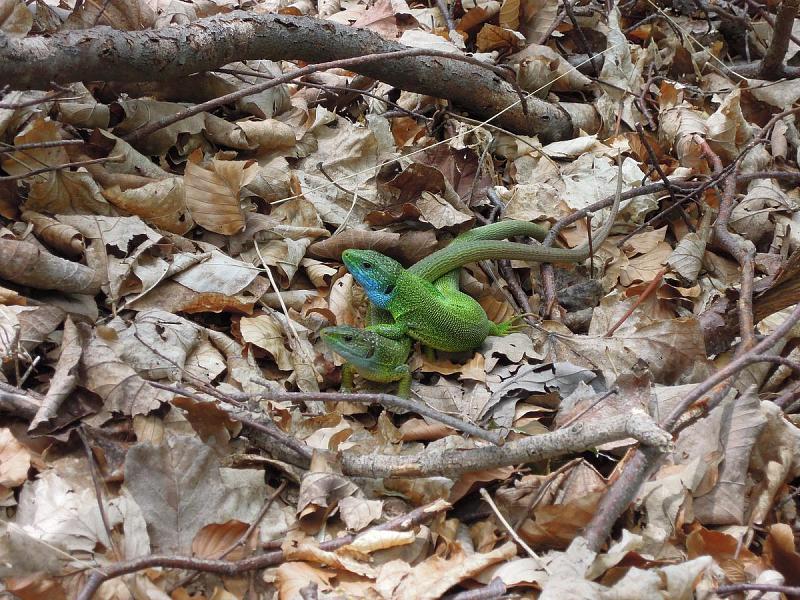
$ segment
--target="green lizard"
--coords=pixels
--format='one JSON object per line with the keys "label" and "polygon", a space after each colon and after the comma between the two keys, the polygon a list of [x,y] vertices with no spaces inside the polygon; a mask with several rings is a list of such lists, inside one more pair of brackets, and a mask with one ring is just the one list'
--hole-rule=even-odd
{"label": "green lizard", "polygon": [[[488,334],[506,334],[511,328],[511,322],[496,324],[490,321],[478,303],[458,290],[456,269],[466,263],[492,258],[507,258],[536,261],[577,262],[589,257],[589,243],[572,250],[494,241],[498,238],[527,233],[518,229],[533,224],[509,220],[480,228],[458,237],[450,246],[431,255],[406,271],[392,259],[371,251],[348,250],[343,255],[345,263],[376,305],[389,310],[396,323],[370,326],[367,334],[347,332],[347,338],[334,336],[336,328],[328,328],[328,339],[334,349],[353,361],[353,367],[369,379],[376,375],[384,378],[390,370],[395,380],[400,380],[404,390],[410,382],[410,373],[393,370],[406,361],[411,346],[405,346],[406,333],[434,348],[453,351],[469,350],[478,346]],[[616,196],[608,219],[595,238],[595,245],[600,246],[608,235],[615,219],[621,198],[622,164],[620,159]],[[383,366],[377,367],[373,356],[381,356]],[[435,286],[429,282],[438,279]]]}
{"label": "green lizard", "polygon": [[[392,322],[390,314],[371,305],[368,320],[370,327],[361,329],[346,325],[323,328],[320,333],[327,345],[347,361],[342,370],[342,391],[351,391],[353,383],[353,373],[357,372],[367,380],[382,383],[399,382],[397,394],[403,398],[410,394],[411,373],[406,362],[411,350],[411,337],[404,335],[396,339],[383,336],[373,330],[374,326]],[[524,221],[506,221],[476,228],[457,237],[452,244],[466,241],[500,239],[525,234],[541,241],[547,233],[547,227]],[[445,295],[459,292],[459,267],[447,273],[435,281],[434,285]],[[415,273],[418,266],[414,265],[407,271]]]}
{"label": "green lizard", "polygon": [[368,328],[362,329],[346,325],[323,328],[320,335],[330,347],[348,361],[343,367],[341,388],[345,393],[353,389],[353,372],[357,372],[367,380],[382,383],[399,382],[397,394],[402,397],[409,397],[411,381],[411,372],[406,362],[410,353],[412,341],[409,336],[402,336],[397,340],[385,337]]}

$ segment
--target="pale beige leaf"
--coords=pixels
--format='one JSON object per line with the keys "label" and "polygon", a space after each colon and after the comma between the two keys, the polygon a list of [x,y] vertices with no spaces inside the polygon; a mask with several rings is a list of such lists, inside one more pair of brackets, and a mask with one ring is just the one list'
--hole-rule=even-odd
{"label": "pale beige leaf", "polygon": [[357,308],[354,304],[353,296],[354,288],[354,280],[351,274],[347,273],[335,281],[330,291],[329,302],[329,307],[336,318],[335,325],[355,325],[358,312]]}
{"label": "pale beige leaf", "polygon": [[[108,105],[98,102],[81,82],[71,84],[69,93],[58,100],[56,104],[61,122],[83,128],[99,130],[108,127],[110,120],[110,110]],[[108,156],[114,156],[113,152]]]}
{"label": "pale beige leaf", "polygon": [[[108,215],[115,212],[102,196],[100,188],[86,171],[75,171],[60,170],[44,172],[31,178],[26,209],[49,213],[70,213]],[[12,175],[18,176],[43,167],[63,165],[71,161],[63,145],[50,148],[40,148],[5,154],[2,162],[4,170]],[[14,138],[15,145],[58,141],[67,137],[55,122],[39,118],[28,125],[23,132]]]}
{"label": "pale beige leaf", "polygon": [[699,146],[694,137],[696,135],[705,136],[707,132],[707,115],[694,109],[687,103],[686,103],[661,111],[659,122],[660,128],[658,133],[667,146],[674,146],[681,165],[695,169],[702,169],[702,154]]}
{"label": "pale beige leaf", "polygon": [[284,552],[288,560],[305,560],[313,563],[320,564],[340,570],[347,571],[365,577],[373,578],[375,575],[373,568],[366,562],[342,553],[321,550],[318,546],[307,543],[302,543],[296,546],[288,548],[284,547]]}
{"label": "pale beige leaf", "polygon": [[[122,99],[116,103],[124,113],[125,119],[114,128],[114,133],[121,137],[162,118],[171,116],[178,112],[185,110],[185,106],[177,103],[155,101],[151,99]],[[196,135],[200,134],[205,126],[205,112],[181,120],[141,139],[136,141],[135,147],[145,155],[160,155],[165,153],[176,144],[180,134]]]}
{"label": "pale beige leaf", "polygon": [[507,358],[510,363],[519,363],[526,357],[530,359],[541,359],[542,357],[535,349],[531,337],[523,333],[519,332],[510,334],[506,336],[491,336],[486,339],[481,347],[481,352],[485,358],[485,366],[486,372],[491,372],[502,356]]}
{"label": "pale beige leaf", "polygon": [[[379,569],[376,586],[380,593],[398,600],[422,600],[439,598],[453,586],[472,577],[477,575],[494,564],[508,560],[516,556],[517,548],[513,542],[507,542],[493,551],[486,553],[469,553],[455,550],[446,558],[434,555],[414,566],[404,565],[401,570],[394,571],[394,563],[388,563]],[[425,582],[425,586],[420,586],[418,582]]]}
{"label": "pale beige leaf", "polygon": [[21,0],[0,0],[0,31],[2,31],[11,38],[21,38],[26,36],[32,27],[33,21],[33,16],[31,12]]}
{"label": "pale beige leaf", "polygon": [[357,486],[343,476],[334,473],[318,472],[309,472],[303,479],[300,487],[297,508],[298,521],[305,532],[317,532],[327,517],[338,505],[340,499],[353,495],[358,491]]}
{"label": "pale beige leaf", "polygon": [[37,306],[0,306],[0,327],[3,331],[0,335],[0,355],[14,353],[19,349],[30,352],[35,350],[54,331],[60,326],[66,316],[65,312],[56,306],[46,304]]}
{"label": "pale beige leaf", "polygon": [[547,347],[547,361],[566,361],[592,369],[601,369],[612,381],[621,372],[630,369],[640,360],[645,362],[652,372],[656,383],[671,384],[681,381],[693,381],[705,374],[708,370],[704,340],[696,319],[686,318],[658,321],[635,317],[631,318],[609,338],[603,337],[609,328],[618,321],[627,309],[626,303],[608,297],[601,306],[608,304],[614,310],[596,310],[591,324],[589,336],[576,336],[549,322],[545,327],[552,332]]}
{"label": "pale beige leaf", "polygon": [[520,0],[504,0],[501,7],[499,15],[499,22],[500,26],[509,29],[515,30],[519,27],[520,19]]}
{"label": "pale beige leaf", "polygon": [[258,121],[251,120],[245,121],[238,121],[237,125],[244,133],[249,143],[260,152],[267,152],[275,150],[286,150],[293,147],[296,143],[294,130],[288,125],[273,119],[266,119],[268,120]]}
{"label": "pale beige leaf", "polygon": [[342,519],[349,531],[357,532],[363,530],[371,523],[380,519],[383,507],[383,501],[377,500],[367,500],[367,499],[348,496],[339,500],[339,513]]}
{"label": "pale beige leaf", "polygon": [[175,436],[160,446],[138,443],[129,449],[125,459],[125,486],[141,509],[147,523],[154,552],[163,552],[187,554],[198,531],[216,519],[218,507],[226,491],[220,476],[219,465],[212,449],[198,439],[186,436]]}
{"label": "pale beige leaf", "polygon": [[65,25],[65,29],[85,29],[100,25],[109,26],[122,31],[147,29],[152,27],[155,23],[156,14],[144,0],[110,0],[100,5],[93,3],[82,3],[76,6],[75,10],[70,14]]}
{"label": "pale beige leaf", "polygon": [[520,31],[525,37],[527,43],[539,43],[544,34],[548,31],[550,27],[557,15],[560,4],[557,0],[529,0],[523,4],[523,13],[521,21]]}
{"label": "pale beige leaf", "polygon": [[106,341],[114,350],[115,354],[144,378],[150,380],[168,379],[177,380],[188,356],[200,341],[201,331],[197,325],[188,320],[166,311],[156,309],[139,311],[132,323],[116,318],[108,324],[116,330],[116,338]]}
{"label": "pale beige leaf", "polygon": [[716,112],[707,119],[706,124],[709,145],[720,155],[723,160],[731,160],[739,155],[752,136],[751,128],[743,114],[740,103],[741,92],[740,88],[734,88],[723,100]]}
{"label": "pale beige leaf", "polygon": [[153,180],[168,179],[172,177],[171,173],[163,169],[146,155],[140,152],[128,143],[107,130],[97,128],[92,134],[91,139],[92,145],[102,148],[108,156],[120,157],[118,161],[102,164],[102,171],[94,170],[94,166],[87,167],[100,184],[104,186],[112,186],[118,183],[112,176],[118,174],[130,175],[134,174],[143,177],[147,180]]}
{"label": "pale beige leaf", "polygon": [[256,173],[251,180],[244,187],[242,191],[244,196],[251,195],[257,196],[268,203],[283,199],[292,195],[292,171],[286,159],[280,156],[271,158],[267,163],[260,164]]}
{"label": "pale beige leaf", "polygon": [[416,535],[413,531],[390,531],[386,530],[382,531],[373,529],[360,535],[351,543],[344,546],[337,551],[340,553],[347,553],[352,551],[360,555],[368,554],[379,550],[383,550],[400,546],[405,546],[414,542]]}
{"label": "pale beige leaf", "polygon": [[302,597],[301,591],[312,584],[316,585],[318,590],[322,592],[331,589],[330,581],[335,577],[335,572],[325,570],[300,561],[283,562],[276,571],[276,584],[279,600],[295,600]]}
{"label": "pale beige leaf", "polygon": [[[752,388],[738,398],[729,398],[700,421],[681,433],[677,443],[677,452],[691,448],[700,455],[699,450],[709,443],[716,443],[720,461],[716,485],[707,493],[694,498],[694,513],[698,521],[706,525],[740,525],[746,522],[748,468],[755,443],[767,420],[762,413],[758,397]],[[707,451],[701,454],[711,459],[712,452]]]}
{"label": "pale beige leaf", "polygon": [[[518,64],[518,82],[524,90],[532,92],[540,90],[537,94],[546,96],[547,90],[551,89],[564,92],[581,90],[593,85],[592,80],[573,68],[571,64],[556,51],[547,46],[531,44],[508,59],[511,64]],[[550,149],[553,144],[567,144],[571,142],[593,136],[579,136],[575,138],[547,144],[544,148],[548,155],[556,159],[557,155],[550,154]]]}
{"label": "pale beige leaf", "polygon": [[263,314],[253,317],[243,317],[239,322],[242,340],[247,343],[252,344],[269,352],[280,370],[287,371],[293,368],[291,353],[286,348],[281,324],[269,314]]}
{"label": "pale beige leaf", "polygon": [[666,261],[666,264],[676,271],[682,278],[688,282],[695,282],[702,266],[707,241],[704,236],[696,232],[690,232],[681,238],[678,244]]}
{"label": "pale beige leaf", "polygon": [[775,180],[766,179],[751,182],[746,196],[735,205],[730,218],[730,228],[754,242],[762,239],[773,231],[772,219],[776,212],[788,214],[797,209]]}
{"label": "pale beige leaf", "polygon": [[[76,553],[91,553],[97,543],[109,544],[99,512],[94,492],[88,487],[75,487],[52,468],[44,472],[34,481],[26,483],[20,494],[18,511],[15,521],[28,537],[38,541],[39,546],[45,544],[54,546],[61,551],[58,560],[69,564],[79,565]],[[113,527],[119,516],[110,511],[109,517]]]}
{"label": "pale beige leaf", "polygon": [[652,251],[647,254],[630,259],[626,265],[620,271],[620,283],[625,286],[628,286],[635,282],[643,282],[653,280],[661,270],[672,253],[672,248],[668,243],[662,242]]}
{"label": "pale beige leaf", "polygon": [[31,462],[32,452],[15,438],[8,427],[0,429],[0,486],[7,488],[14,488],[20,485],[27,480]]}
{"label": "pale beige leaf", "polygon": [[300,264],[304,269],[308,277],[311,281],[313,285],[319,289],[326,289],[330,287],[331,280],[337,274],[338,270],[324,263],[308,258],[304,258]]}

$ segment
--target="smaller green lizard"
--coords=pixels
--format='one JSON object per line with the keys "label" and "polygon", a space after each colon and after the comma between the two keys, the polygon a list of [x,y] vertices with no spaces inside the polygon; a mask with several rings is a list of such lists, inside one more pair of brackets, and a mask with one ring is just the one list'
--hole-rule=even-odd
{"label": "smaller green lizard", "polygon": [[408,397],[410,392],[411,374],[409,367],[406,363],[411,350],[412,341],[410,337],[404,336],[397,340],[385,337],[368,328],[362,329],[346,325],[323,328],[320,334],[328,346],[349,362],[343,366],[341,390],[348,393],[353,387],[353,372],[357,372],[367,380],[382,383],[399,382],[397,393],[400,397]]}

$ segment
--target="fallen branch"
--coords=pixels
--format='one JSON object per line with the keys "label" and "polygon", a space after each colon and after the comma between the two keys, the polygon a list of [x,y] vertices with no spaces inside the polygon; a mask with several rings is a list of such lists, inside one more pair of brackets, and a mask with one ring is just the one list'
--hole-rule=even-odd
{"label": "fallen branch", "polygon": [[[0,32],[0,86],[6,84],[15,89],[50,87],[51,81],[63,83],[92,80],[131,82],[173,79],[217,68],[235,61],[252,59],[295,60],[315,63],[409,49],[399,43],[385,40],[376,33],[313,18],[282,15],[259,15],[237,11],[199,20],[184,26],[172,26],[158,30],[122,31],[101,27],[56,34],[51,36],[13,39]],[[527,99],[528,115],[524,110],[512,85],[496,74],[477,66],[442,57],[407,57],[373,62],[353,68],[356,72],[406,90],[450,100],[477,116],[488,119],[497,116],[493,122],[512,131],[539,136],[543,143],[569,138],[573,132],[571,119],[564,109],[531,96]]]}

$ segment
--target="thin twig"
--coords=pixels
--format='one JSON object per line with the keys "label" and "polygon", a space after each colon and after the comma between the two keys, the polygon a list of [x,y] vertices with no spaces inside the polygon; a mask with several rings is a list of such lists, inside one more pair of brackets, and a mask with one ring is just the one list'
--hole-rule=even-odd
{"label": "thin twig", "polygon": [[480,488],[480,494],[483,499],[489,506],[497,518],[508,533],[525,551],[530,557],[535,559],[538,561],[540,558],[521,538],[517,532],[513,529],[499,510],[491,497],[485,488]]}
{"label": "thin twig", "polygon": [[392,409],[399,409],[416,413],[435,420],[456,430],[500,446],[505,442],[502,433],[488,431],[468,422],[433,409],[426,405],[417,401],[383,393],[340,393],[310,392],[274,392],[266,390],[257,396],[242,394],[237,397],[244,399],[256,397],[261,397],[278,402],[292,402],[292,403],[313,401],[326,402],[350,402],[364,404],[377,404]]}
{"label": "thin twig", "polygon": [[0,182],[7,181],[12,181],[29,178],[43,173],[67,169],[108,162],[121,162],[125,159],[123,155],[117,155],[108,157],[74,162],[40,168],[19,175],[5,176],[0,177]]}
{"label": "thin twig", "polygon": [[79,139],[65,139],[63,140],[55,140],[15,145],[7,144],[3,142],[0,142],[0,154],[29,150],[32,149],[57,147],[71,145],[82,145],[87,143],[83,140]]}

